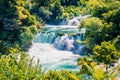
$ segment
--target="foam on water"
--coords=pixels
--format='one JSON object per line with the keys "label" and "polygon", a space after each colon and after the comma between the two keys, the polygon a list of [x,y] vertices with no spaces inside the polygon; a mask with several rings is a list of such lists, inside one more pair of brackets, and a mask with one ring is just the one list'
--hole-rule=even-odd
{"label": "foam on water", "polygon": [[58,50],[53,47],[54,46],[47,43],[33,43],[33,44],[29,50],[28,51],[28,52],[32,58],[34,55],[34,61],[38,61],[36,60],[40,59],[40,63],[42,64],[44,69],[46,68],[49,69],[59,69],[57,70],[62,69],[66,69],[76,71],[79,69],[77,66],[76,60],[79,56],[80,58],[80,55],[72,53],[71,51],[64,51]]}
{"label": "foam on water", "polygon": [[[78,16],[68,21],[61,25],[45,25],[46,27],[44,29],[44,33],[38,33],[35,37],[33,41],[33,44],[30,49],[29,47],[28,53],[32,58],[34,55],[34,59],[35,63],[39,58],[41,63],[43,67],[41,68],[46,69],[47,67],[47,70],[52,69],[60,70],[63,69],[75,71],[78,71],[79,69],[79,67],[77,65],[77,59],[82,56],[78,55],[81,54],[81,49],[85,46],[80,44],[79,44],[75,41],[79,41],[83,40],[86,30],[87,29],[83,28],[80,30],[78,30],[78,26],[80,21],[87,17],[88,16]],[[62,33],[62,35],[59,34]],[[73,34],[75,35],[70,35]],[[78,54],[75,54],[76,53]]]}
{"label": "foam on water", "polygon": [[52,25],[46,24],[45,27],[50,27],[54,28],[52,27],[57,28],[77,28],[77,26],[67,25]]}

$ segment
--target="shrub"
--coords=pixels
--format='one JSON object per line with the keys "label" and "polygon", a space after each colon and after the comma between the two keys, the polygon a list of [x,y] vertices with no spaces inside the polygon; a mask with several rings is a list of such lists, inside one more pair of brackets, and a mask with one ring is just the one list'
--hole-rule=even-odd
{"label": "shrub", "polygon": [[119,58],[120,56],[120,54],[112,43],[111,45],[111,42],[105,42],[105,41],[100,44],[102,45],[96,45],[93,50],[94,53],[93,58],[97,60],[99,62],[101,62],[107,64],[115,63]]}
{"label": "shrub", "polygon": [[31,58],[26,54],[23,52],[19,52],[18,49],[15,49],[11,48],[10,51],[11,54],[7,55],[2,55],[0,59],[0,80],[40,80],[41,76],[41,65],[40,65],[38,60],[38,63],[34,63],[33,60],[33,58]]}
{"label": "shrub", "polygon": [[76,76],[78,75],[76,75],[72,72],[63,70],[61,71],[50,71],[52,70],[49,71],[45,74],[43,75],[42,79],[45,80],[78,80],[80,79]]}

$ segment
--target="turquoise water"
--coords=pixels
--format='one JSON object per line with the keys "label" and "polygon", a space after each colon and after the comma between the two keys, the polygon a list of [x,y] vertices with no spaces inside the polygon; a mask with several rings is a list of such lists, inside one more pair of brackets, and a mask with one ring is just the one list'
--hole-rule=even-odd
{"label": "turquoise water", "polygon": [[[39,57],[42,67],[43,65],[42,69],[46,71],[49,70],[53,69],[54,70],[70,70],[75,72],[79,71],[80,66],[79,68],[77,65],[77,59],[82,56],[80,56],[81,52],[81,50],[84,46],[85,45],[78,44],[77,45],[76,40],[82,41],[84,37],[85,31],[85,29],[78,30],[76,26],[54,26],[50,25],[48,26],[43,29],[44,31],[44,33],[38,33],[35,37],[33,41],[33,44],[29,50],[28,53],[30,53],[30,56],[35,56],[35,60],[37,60]],[[58,33],[62,33],[64,35],[59,35]],[[74,34],[75,35],[70,35],[70,34]]]}
{"label": "turquoise water", "polygon": [[78,72],[80,67],[78,66],[77,65],[77,60],[62,60],[62,61],[51,63],[46,64],[42,64],[43,68],[43,70],[52,70],[50,69],[55,70],[67,70],[71,71]]}

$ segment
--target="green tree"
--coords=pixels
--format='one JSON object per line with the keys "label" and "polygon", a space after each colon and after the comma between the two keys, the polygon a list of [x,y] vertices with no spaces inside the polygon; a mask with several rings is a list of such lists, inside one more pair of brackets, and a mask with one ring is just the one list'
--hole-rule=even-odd
{"label": "green tree", "polygon": [[107,10],[106,6],[103,0],[89,0],[86,5],[87,5],[87,8],[90,9],[92,15],[96,17],[102,18],[102,14],[106,12]]}
{"label": "green tree", "polygon": [[82,80],[86,79],[84,80],[86,80],[90,79],[88,80],[103,80],[105,78],[104,73],[104,67],[98,65],[91,59],[87,57],[82,57],[84,58],[79,58],[78,61],[78,65],[81,66],[80,71],[76,74],[79,75],[82,77]]}
{"label": "green tree", "polygon": [[42,71],[41,70],[41,66],[38,60],[37,64],[36,62],[35,64],[32,57],[31,59],[29,55],[24,52],[20,52],[19,50],[14,48],[15,49],[11,48],[10,50],[10,54],[8,55],[2,55],[0,58],[0,80],[32,80],[32,79],[36,80],[40,80],[41,78]]}
{"label": "green tree", "polygon": [[44,6],[49,6],[50,3],[54,1],[52,0],[31,0],[31,2],[37,4],[39,6],[37,7]]}
{"label": "green tree", "polygon": [[78,6],[80,4],[80,0],[60,0],[61,4],[64,6],[71,6],[69,5]]}
{"label": "green tree", "polygon": [[117,50],[120,50],[120,36],[117,36],[113,41],[113,43]]}
{"label": "green tree", "polygon": [[62,14],[62,10],[61,3],[58,1],[56,1],[53,8],[51,8],[52,15],[50,16],[54,23],[55,22],[59,22],[61,19]]}
{"label": "green tree", "polygon": [[[83,75],[87,76],[86,79],[91,79],[93,71],[93,67],[94,68],[96,64],[89,58],[86,56],[82,58],[79,58],[77,63],[80,67],[81,65],[80,71],[76,74]],[[84,77],[83,76],[83,78],[84,78]]]}
{"label": "green tree", "polygon": [[[110,65],[112,63],[118,62],[116,61],[118,60],[120,56],[120,52],[118,52],[116,48],[115,48],[113,44],[110,43],[112,42],[105,42],[105,41],[100,44],[102,45],[95,45],[94,50],[93,48],[94,56],[93,54],[93,59],[97,60],[98,62],[105,63],[107,65]],[[105,68],[107,69],[108,67],[108,66]]]}
{"label": "green tree", "polygon": [[119,24],[120,20],[119,21],[120,15],[119,17],[120,13],[120,7],[119,9],[120,5],[120,1],[118,0],[89,0],[87,4],[87,8],[90,9],[92,16],[100,18],[102,21],[105,21],[103,22],[108,24],[108,25],[112,23],[113,24],[111,28],[112,30],[107,33],[110,34],[113,38],[117,37],[120,33],[119,34],[120,26],[119,28],[120,22]]}
{"label": "green tree", "polygon": [[73,73],[74,72],[62,70],[60,71],[53,71],[51,70],[49,71],[45,74],[43,75],[42,80],[79,80],[79,78],[77,77],[78,76]]}
{"label": "green tree", "polygon": [[104,67],[97,65],[99,66],[95,66],[93,69],[92,75],[94,80],[104,80],[105,78],[105,74]]}
{"label": "green tree", "polygon": [[[9,44],[9,47],[15,47],[15,46],[17,43],[19,47],[23,47],[24,46],[30,42],[32,39],[34,34],[35,35],[37,33],[37,29],[36,25],[37,25],[36,21],[36,17],[33,15],[31,15],[29,11],[26,7],[27,3],[26,5],[26,0],[6,0],[8,1],[1,0],[0,7],[0,39],[2,43],[3,46],[8,46]],[[26,31],[30,32],[28,33],[24,32]],[[7,50],[4,50],[9,52],[6,53],[8,53],[10,52]],[[0,50],[0,51],[4,51],[3,50]],[[29,35],[29,39],[28,37]],[[22,40],[21,38],[22,36]],[[27,40],[26,38],[27,36]]]}
{"label": "green tree", "polygon": [[[104,26],[103,26],[103,23],[102,20],[99,19],[100,18],[92,17],[92,18],[88,18],[82,21],[80,27],[79,28],[85,27],[87,30],[85,34],[86,36],[85,36],[86,37],[85,39],[86,39],[86,43],[89,43],[87,45],[88,48],[92,49],[94,47],[95,44],[98,44],[101,43],[103,37],[104,38],[105,35],[104,35],[105,34],[105,32],[104,33],[102,31]],[[104,35],[104,36],[103,36]]]}

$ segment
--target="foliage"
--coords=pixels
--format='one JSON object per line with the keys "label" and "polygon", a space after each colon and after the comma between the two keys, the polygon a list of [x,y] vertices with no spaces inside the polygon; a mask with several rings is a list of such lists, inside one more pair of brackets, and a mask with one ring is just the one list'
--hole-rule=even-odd
{"label": "foliage", "polygon": [[102,15],[105,11],[106,13],[106,7],[105,3],[101,0],[89,0],[87,4],[87,8],[88,6],[93,16],[98,17],[100,17],[100,19]]}
{"label": "foliage", "polygon": [[[102,80],[106,77],[104,75],[105,71],[104,73],[104,67],[102,67],[98,65],[91,59],[87,57],[82,57],[84,58],[79,58],[78,61],[78,65],[81,66],[80,71],[76,74],[78,75],[82,75],[82,80],[86,79],[93,80]],[[84,76],[85,74],[85,78]]]}
{"label": "foliage", "polygon": [[103,79],[107,80],[111,79],[110,80],[118,78],[115,76],[118,76],[120,73],[120,69],[119,71],[120,67],[119,69],[120,64],[118,64],[115,66],[114,66],[107,71],[105,70],[106,66],[105,65],[100,63],[98,66],[92,59],[91,59],[87,57],[82,57],[84,58],[79,58],[78,61],[78,65],[81,66],[80,71],[76,74],[80,77],[81,77],[82,80],[105,80]]}
{"label": "foliage", "polygon": [[33,79],[38,80],[40,80],[41,76],[41,65],[40,65],[38,60],[38,63],[34,63],[33,60],[33,58],[31,58],[26,54],[24,52],[20,52],[18,51],[20,50],[11,48],[10,51],[11,54],[7,55],[2,55],[0,59],[0,79],[3,80],[35,80]]}
{"label": "foliage", "polygon": [[95,48],[94,47],[94,44],[99,44],[104,41],[114,40],[116,37],[120,35],[119,30],[120,30],[119,27],[120,29],[119,24],[120,26],[119,22],[120,22],[118,18],[120,17],[119,14],[120,10],[119,12],[120,9],[117,7],[120,7],[120,1],[116,0],[108,0],[110,1],[106,0],[90,0],[86,2],[85,3],[87,10],[89,10],[91,13],[91,17],[82,21],[80,27],[85,27],[89,29],[87,29],[86,38],[87,43],[88,41],[87,45],[88,45],[87,47],[91,49]]}
{"label": "foliage", "polygon": [[[94,47],[94,44],[99,43],[102,41],[103,35],[101,34],[102,32],[103,27],[103,23],[99,18],[93,17],[91,18],[87,18],[81,22],[80,28],[84,27],[87,28],[86,34],[85,38],[86,36],[85,40],[86,38],[87,43],[89,43],[87,47],[91,48],[90,49]],[[91,45],[92,45],[92,46],[91,47]]]}
{"label": "foliage", "polygon": [[80,4],[80,0],[60,0],[61,4],[64,6],[71,6],[69,5],[78,6]]}
{"label": "foliage", "polygon": [[117,36],[113,41],[113,43],[117,50],[120,50],[120,36]]}
{"label": "foliage", "polygon": [[110,43],[112,42],[102,42],[101,45],[96,45],[93,50],[94,53],[93,58],[100,62],[107,64],[109,64],[117,62],[117,60],[118,60],[120,56],[120,52],[118,52],[116,48],[115,48],[113,44]]}
{"label": "foliage", "polygon": [[70,71],[64,71],[66,70],[58,71],[49,71],[46,73],[42,72],[40,62],[39,64],[39,59],[38,62],[34,62],[34,60],[33,62],[34,58],[30,58],[30,56],[24,52],[22,51],[17,50],[19,49],[14,48],[10,48],[10,54],[8,55],[2,55],[0,58],[0,80],[79,80],[79,79],[76,74]]}
{"label": "foliage", "polygon": [[49,71],[45,74],[43,76],[43,80],[79,80],[79,79],[74,73],[69,71],[62,70],[60,71]]}
{"label": "foliage", "polygon": [[91,76],[93,71],[93,67],[96,65],[92,60],[87,57],[82,57],[84,58],[79,58],[78,61],[77,65],[78,64],[80,66],[81,66],[79,73],[76,74],[86,74],[86,76]]}
{"label": "foliage", "polygon": [[119,34],[119,29],[120,31],[119,26],[120,19],[119,21],[120,15],[119,17],[120,13],[120,7],[119,9],[120,5],[120,1],[116,0],[108,0],[110,1],[104,0],[106,1],[100,0],[93,0],[91,3],[91,0],[87,3],[87,5],[90,9],[93,16],[100,18],[104,21],[108,23],[108,26],[111,22],[113,24],[111,29],[113,30],[109,32],[111,33],[108,34],[112,34],[110,35],[115,36],[113,38],[118,36]]}
{"label": "foliage", "polygon": [[[120,38],[119,40],[120,32],[120,22],[118,18],[120,17],[120,1],[118,0],[89,0],[85,2],[84,3],[88,11],[90,11],[91,16],[88,18],[82,21],[80,26],[79,28],[85,27],[87,29],[85,41],[87,45],[87,48],[92,49],[94,54],[92,55],[94,60],[96,60],[97,63],[103,63],[107,64],[106,69],[109,67],[111,67],[107,65],[117,62],[120,56],[119,48],[119,44]],[[105,74],[104,78],[109,79],[106,77],[109,77],[109,72],[107,72],[108,70],[104,73]],[[95,72],[94,76],[98,76],[99,78],[95,77],[94,78],[99,80],[100,76]],[[94,72],[96,70],[93,70],[93,74]],[[112,73],[116,73],[116,71]],[[101,76],[101,78],[100,80],[103,78]],[[103,74],[103,73],[101,74],[102,76]]]}
{"label": "foliage", "polygon": [[[0,9],[0,39],[3,46],[4,47],[6,47],[6,49],[5,51],[8,53],[10,52],[8,50],[10,49],[7,49],[8,46],[8,48],[10,47],[14,47],[16,46],[13,46],[17,44],[19,47],[23,47],[26,43],[27,45],[32,39],[34,34],[35,35],[37,33],[37,29],[36,24],[37,26],[36,18],[33,14],[32,16],[29,11],[26,7],[27,3],[26,5],[26,0],[11,0],[7,1],[1,0]],[[5,52],[1,49],[0,48],[0,52],[4,53]],[[25,32],[26,31],[28,32]]]}
{"label": "foliage", "polygon": [[104,67],[99,66],[101,67],[97,66],[95,66],[94,69],[94,71],[92,75],[93,75],[94,80],[103,80],[105,77]]}
{"label": "foliage", "polygon": [[33,14],[36,14],[38,18],[42,18],[45,22],[50,23],[51,23],[55,22],[56,24],[61,20],[62,12],[62,8],[61,4],[59,0],[43,0],[43,2],[39,1],[40,0],[36,0],[32,2],[36,3],[35,4],[31,10],[32,15]]}
{"label": "foliage", "polygon": [[63,19],[70,18],[74,18],[72,17],[77,16],[81,14],[83,12],[81,11],[82,9],[81,3],[82,4],[80,0],[41,0],[43,1],[39,0],[32,1],[34,0],[32,0],[31,3],[34,4],[31,10],[32,15],[33,14],[34,14],[38,15],[36,16],[43,19],[43,21],[47,22],[45,23],[57,24]]}
{"label": "foliage", "polygon": [[108,75],[111,79],[115,79],[117,75],[118,76],[120,73],[120,66],[119,68],[120,64],[117,64],[117,65],[113,67],[108,71]]}
{"label": "foliage", "polygon": [[75,16],[79,16],[81,12],[80,10],[82,9],[78,6],[79,7],[75,6],[66,6],[68,7],[64,7],[63,13],[62,17],[63,15],[63,18],[68,18],[69,19],[74,17]]}
{"label": "foliage", "polygon": [[60,2],[56,1],[54,4],[54,6],[51,10],[52,13],[51,18],[53,21],[54,22],[59,22],[60,19],[61,21],[62,11],[62,7]]}
{"label": "foliage", "polygon": [[[81,77],[83,73],[81,71],[85,70],[84,71],[84,72],[90,75],[89,79],[97,80],[101,80],[106,79],[105,75],[106,75],[104,71],[104,67],[99,66],[94,62],[90,59],[86,57],[79,59],[78,65],[81,65],[82,67],[80,71],[80,73],[82,74],[77,75],[74,73],[70,71],[60,70],[62,71],[53,71],[51,70],[47,72],[46,73],[42,72],[40,62],[39,64],[39,59],[37,63],[33,61],[33,58],[30,58],[29,55],[24,53],[25,52],[20,52],[19,50],[14,48],[10,48],[10,54],[8,55],[2,55],[0,59],[0,79],[2,80],[6,79],[4,80],[17,80],[15,79],[20,80],[22,79],[27,80],[82,80],[86,78]],[[109,72],[110,77],[108,78],[113,79],[117,76],[115,75],[118,75],[120,71],[119,70],[119,65],[118,65],[114,67],[109,71]],[[87,80],[88,78],[86,76]]]}

